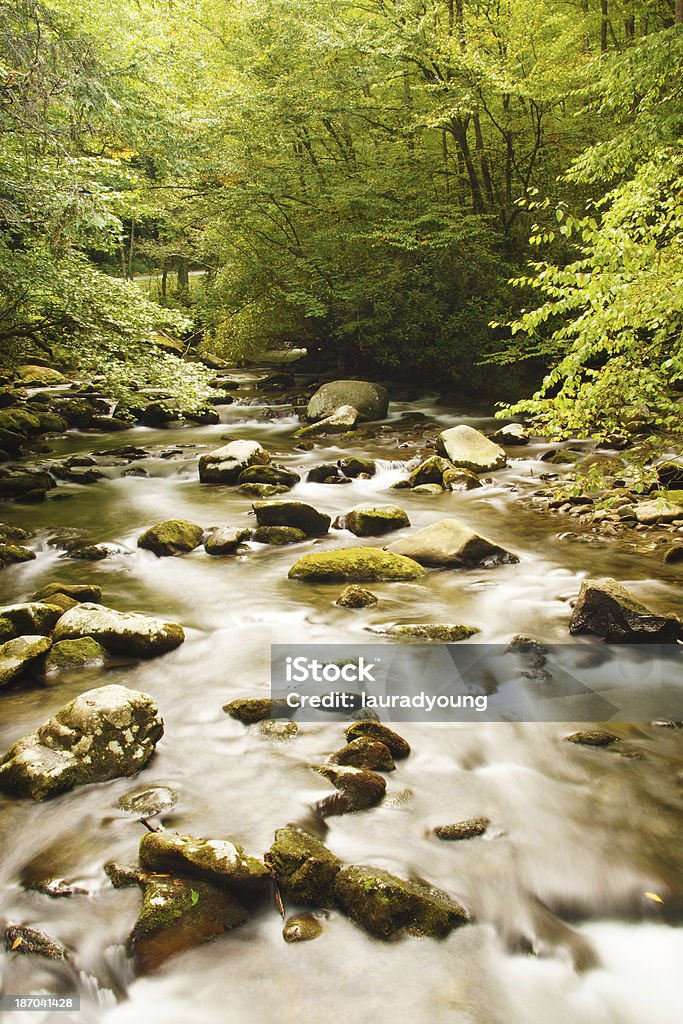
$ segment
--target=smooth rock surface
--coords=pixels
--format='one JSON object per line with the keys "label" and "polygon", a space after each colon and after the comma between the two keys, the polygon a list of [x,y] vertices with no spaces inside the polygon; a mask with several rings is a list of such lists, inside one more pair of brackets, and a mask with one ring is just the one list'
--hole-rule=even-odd
{"label": "smooth rock surface", "polygon": [[674,615],[663,615],[652,612],[648,607],[636,600],[622,584],[611,578],[587,579],[582,584],[571,619],[569,629],[571,634],[593,634],[610,643],[654,643],[663,644],[674,643],[683,633],[683,623]]}
{"label": "smooth rock surface", "polygon": [[515,555],[456,520],[449,517],[387,545],[387,552],[408,557],[425,566],[470,568],[480,566],[493,566],[508,563],[516,563],[519,559]]}
{"label": "smooth rock surface", "polygon": [[235,440],[201,457],[199,461],[199,477],[201,483],[236,484],[241,474],[249,467],[255,465],[267,465],[270,461],[270,456],[258,442],[245,440]]}
{"label": "smooth rock surface", "polygon": [[454,466],[464,468],[476,473],[491,472],[506,465],[506,455],[502,448],[479,431],[465,424],[461,424],[441,432],[437,440],[437,450],[451,461]]}
{"label": "smooth rock surface", "polygon": [[342,406],[348,405],[357,410],[359,420],[378,420],[386,417],[389,398],[387,390],[381,385],[366,381],[348,380],[339,380],[322,385],[309,401],[306,412],[306,418],[310,421],[316,421],[331,416]]}
{"label": "smooth rock surface", "polygon": [[334,582],[343,581],[366,582],[415,580],[422,576],[425,570],[414,560],[395,553],[371,547],[355,547],[306,555],[299,559],[289,570],[289,578],[315,582]]}
{"label": "smooth rock surface", "polygon": [[58,621],[53,634],[53,641],[76,639],[89,636],[96,640],[112,653],[144,658],[160,655],[176,648],[185,641],[184,632],[179,624],[167,623],[136,613],[123,613],[102,605],[84,602],[64,613]]}

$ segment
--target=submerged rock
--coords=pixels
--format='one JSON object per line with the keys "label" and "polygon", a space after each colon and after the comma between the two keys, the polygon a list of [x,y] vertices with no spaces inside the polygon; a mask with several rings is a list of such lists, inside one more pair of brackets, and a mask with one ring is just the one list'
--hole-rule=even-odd
{"label": "submerged rock", "polygon": [[445,643],[452,643],[464,640],[479,632],[477,628],[460,624],[442,623],[411,623],[394,625],[383,627],[373,627],[373,632],[380,632],[385,635],[406,639],[412,639],[426,641],[437,641]]}
{"label": "submerged rock", "polygon": [[364,506],[353,509],[339,519],[339,528],[343,528],[360,537],[377,536],[399,529],[410,526],[410,521],[406,511],[397,505],[389,504],[374,506]]}
{"label": "submerged rock", "polygon": [[275,495],[286,493],[290,488],[283,485],[277,485],[261,483],[240,483],[237,489],[240,493],[261,499],[277,496]]}
{"label": "submerged rock", "polygon": [[138,547],[148,550],[160,557],[167,556],[173,556],[192,551],[201,544],[204,532],[201,526],[182,520],[167,520],[153,526],[140,535],[137,542]]}
{"label": "submerged rock", "polygon": [[461,424],[446,430],[439,434],[437,441],[437,448],[444,455],[457,467],[461,467],[476,473],[490,472],[503,467],[506,463],[506,456],[504,450],[497,444],[490,440],[481,432],[465,424]]}
{"label": "submerged rock", "polygon": [[419,935],[443,937],[454,928],[471,920],[469,913],[444,892],[428,886],[406,881],[383,870],[371,867],[354,865],[343,869],[338,873],[335,884],[335,896],[341,906],[355,923],[377,938],[388,939],[404,930]]}
{"label": "submerged rock", "polygon": [[395,763],[389,748],[382,742],[363,736],[352,741],[331,756],[330,762],[334,764],[347,765],[357,768],[380,771],[391,771],[395,769]]}
{"label": "submerged rock", "polygon": [[265,465],[270,463],[270,455],[257,441],[235,440],[201,457],[199,461],[199,477],[201,483],[233,484],[237,483],[240,476],[248,467],[255,465]]}
{"label": "submerged rock", "polygon": [[254,503],[253,507],[259,527],[283,526],[290,527],[303,531],[307,536],[322,536],[328,533],[332,517],[320,512],[310,505],[299,501],[281,500],[275,501]]}
{"label": "submerged rock", "polygon": [[384,744],[390,751],[395,759],[402,759],[408,756],[412,750],[405,739],[383,724],[372,720],[365,720],[354,723],[346,729],[346,738],[349,743],[358,738],[365,737]]}
{"label": "submerged rock", "polygon": [[408,557],[425,566],[456,567],[468,568],[482,566],[492,566],[520,561],[515,555],[456,520],[449,518],[433,524],[388,545],[387,552]]}
{"label": "submerged rock", "polygon": [[159,832],[149,832],[142,836],[139,847],[140,860],[146,866],[156,871],[200,877],[243,893],[255,893],[264,889],[271,876],[263,861],[246,854],[241,846],[225,840],[200,838],[163,831]]}
{"label": "submerged rock", "polygon": [[0,470],[0,501],[16,501],[22,503],[32,503],[44,500],[46,493],[55,487],[55,481],[49,473],[44,472],[21,470],[8,470]]}
{"label": "submerged rock", "polygon": [[41,635],[21,636],[3,643],[0,647],[0,688],[15,683],[27,675],[32,669],[40,667],[44,656],[49,650],[51,646],[51,639]]}
{"label": "submerged rock", "polygon": [[146,974],[155,970],[173,955],[195,947],[243,924],[248,920],[248,913],[231,892],[219,886],[200,879],[189,880],[144,873],[138,877],[143,889],[143,901],[140,913],[128,941],[128,951],[133,958],[137,974]]}
{"label": "submerged rock", "polygon": [[362,810],[376,805],[383,799],[386,789],[386,780],[374,772],[349,766],[331,763],[313,766],[314,770],[329,780],[339,792],[318,802],[316,808],[322,816],[327,817]]}
{"label": "submerged rock", "polygon": [[31,955],[43,957],[50,960],[69,960],[69,954],[65,946],[45,933],[37,929],[26,926],[9,925],[5,928],[4,937],[5,951],[21,955]]}
{"label": "submerged rock", "polygon": [[170,787],[161,785],[153,786],[138,787],[122,795],[116,803],[119,808],[139,818],[145,818],[157,815],[174,807],[178,800],[178,793]]}
{"label": "submerged rock", "polygon": [[45,601],[50,604],[49,598],[55,595],[65,595],[78,602],[100,603],[102,596],[102,590],[99,586],[90,584],[70,584],[59,581],[53,581],[41,588],[32,595],[32,601]]}
{"label": "submerged rock", "polygon": [[61,641],[53,645],[45,661],[45,672],[48,674],[90,666],[103,666],[108,660],[109,656],[105,648],[95,640],[89,637],[78,639]]}
{"label": "submerged rock", "polygon": [[295,543],[299,543],[308,539],[308,535],[303,530],[288,526],[259,526],[253,533],[251,539],[257,543],[280,546]]}
{"label": "submerged rock", "polygon": [[351,584],[345,587],[335,602],[339,607],[352,608],[360,608],[373,606],[379,602],[377,596],[367,589],[357,585]]}
{"label": "submerged rock", "polygon": [[287,710],[286,700],[274,700],[270,698],[244,698],[235,700],[223,707],[224,712],[246,725],[254,724],[273,717],[277,711],[283,711]]}
{"label": "submerged rock", "polygon": [[386,417],[389,399],[387,390],[382,386],[371,382],[354,380],[339,380],[322,385],[311,398],[307,406],[306,417],[309,421],[316,421],[331,416],[342,406],[350,406],[357,411],[359,420],[378,420]]}
{"label": "submerged rock", "polygon": [[87,602],[79,605],[64,613],[58,621],[53,634],[53,642],[90,637],[98,641],[111,653],[143,658],[161,655],[178,647],[185,639],[183,627],[175,623],[167,623],[136,613],[125,613],[100,605]]}
{"label": "submerged rock", "polygon": [[683,561],[683,544],[674,544],[666,550],[663,556],[663,562],[666,564],[677,564]]}
{"label": "submerged rock", "polygon": [[448,825],[438,826],[433,829],[434,835],[438,838],[445,841],[455,841],[477,837],[484,834],[487,830],[490,824],[489,819],[482,817],[467,820]]}
{"label": "submerged rock", "polygon": [[236,530],[225,527],[220,527],[212,531],[205,542],[204,547],[206,553],[212,556],[221,556],[233,554],[249,540],[250,535],[250,531],[246,529]]}
{"label": "submerged rock", "polygon": [[297,903],[322,907],[332,906],[334,902],[334,885],[336,876],[342,866],[341,860],[331,853],[321,841],[294,825],[288,825],[277,830],[269,855],[278,881],[286,897]]}
{"label": "submerged rock", "polygon": [[594,747],[603,747],[608,746],[618,741],[618,737],[604,730],[583,730],[566,737],[567,741],[578,745],[582,745]]}
{"label": "submerged rock", "polygon": [[261,734],[273,740],[281,742],[294,738],[298,733],[299,727],[296,722],[284,719],[272,719],[268,718],[260,721],[259,726],[259,730]]}
{"label": "submerged rock", "polygon": [[371,547],[356,547],[305,555],[289,569],[289,578],[315,582],[334,582],[347,580],[360,582],[413,580],[421,577],[425,571],[416,561],[398,554]]}
{"label": "submerged rock", "polygon": [[295,943],[313,940],[321,935],[323,931],[323,927],[317,917],[309,913],[304,913],[290,916],[285,923],[282,933],[284,940],[289,943]]}
{"label": "submerged rock", "polygon": [[437,483],[425,483],[417,485],[413,488],[414,493],[419,494],[436,496],[444,493],[444,489],[442,485]]}
{"label": "submerged rock", "polygon": [[155,701],[148,695],[116,684],[87,691],[65,706],[35,732],[24,737],[12,745],[0,764],[0,789],[8,794],[42,800],[82,785],[135,774],[143,768],[153,754],[156,744],[163,734],[163,724]]}
{"label": "submerged rock", "polygon": [[632,597],[625,587],[612,578],[586,579],[582,584],[572,616],[569,628],[571,634],[593,634],[610,643],[674,643],[682,635],[683,625],[679,619],[672,615],[661,615],[653,612],[643,604]]}

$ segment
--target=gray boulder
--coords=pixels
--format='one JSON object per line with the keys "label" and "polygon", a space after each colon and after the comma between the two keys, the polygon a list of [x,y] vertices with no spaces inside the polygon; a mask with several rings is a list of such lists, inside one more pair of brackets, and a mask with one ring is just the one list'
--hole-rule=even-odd
{"label": "gray boulder", "polygon": [[49,603],[37,602],[29,602],[3,607],[0,611],[0,617],[9,621],[12,625],[16,634],[40,634],[45,635],[49,633],[55,625],[62,614],[62,609]]}
{"label": "gray boulder", "polygon": [[207,554],[214,556],[221,556],[233,554],[248,541],[250,534],[248,529],[236,530],[225,527],[221,527],[212,531],[205,542],[204,547]]}
{"label": "gray boulder", "polygon": [[336,521],[335,526],[346,529],[355,535],[361,537],[382,535],[389,532],[410,526],[410,521],[406,511],[397,505],[389,504],[359,507],[350,511]]}
{"label": "gray boulder", "polygon": [[437,438],[437,447],[440,453],[446,456],[455,466],[464,468],[476,473],[490,472],[506,465],[506,456],[504,450],[497,444],[490,440],[481,432],[465,424],[461,424],[443,431]]}
{"label": "gray boulder", "polygon": [[387,414],[389,398],[387,390],[382,386],[371,382],[352,380],[339,380],[322,385],[311,398],[307,406],[306,417],[309,421],[317,421],[333,415],[342,406],[350,406],[358,412],[358,419],[362,421],[377,420],[385,418]]}
{"label": "gray boulder", "polygon": [[673,615],[661,615],[653,612],[646,606],[634,598],[624,586],[612,578],[586,579],[582,584],[572,616],[569,628],[571,634],[593,634],[610,643],[641,643],[674,644],[683,634],[683,622]]}
{"label": "gray boulder", "polygon": [[422,462],[410,475],[408,481],[411,488],[425,484],[434,483],[442,485],[445,472],[456,469],[449,460],[437,455],[433,455]]}
{"label": "gray boulder", "polygon": [[40,635],[33,635],[29,636],[21,636],[3,643],[0,647],[0,688],[15,683],[28,673],[33,668],[39,666],[43,657],[49,650],[51,646],[50,638]]}
{"label": "gray boulder", "polygon": [[658,523],[667,523],[679,519],[683,520],[683,505],[671,500],[662,498],[657,498],[637,503],[632,509],[632,511],[639,523],[647,525]]}
{"label": "gray boulder", "polygon": [[163,622],[137,613],[123,613],[102,605],[83,603],[65,612],[58,621],[53,634],[53,642],[91,637],[112,653],[142,658],[153,657],[174,649],[184,642],[184,632],[180,624]]}
{"label": "gray boulder", "polygon": [[515,446],[526,446],[529,442],[529,438],[522,424],[518,423],[512,423],[504,426],[490,436],[490,440],[497,444],[510,447]]}
{"label": "gray boulder", "polygon": [[252,507],[256,515],[258,527],[283,526],[293,527],[304,532],[308,536],[322,536],[328,533],[331,522],[331,517],[318,511],[312,506],[304,502],[284,500],[263,502],[255,502]]}
{"label": "gray boulder", "polygon": [[201,457],[199,461],[199,477],[201,483],[236,484],[241,474],[249,467],[256,465],[266,465],[270,463],[270,456],[257,441],[241,440],[235,440]]}
{"label": "gray boulder", "polygon": [[296,430],[295,437],[307,437],[323,435],[344,433],[355,428],[359,418],[358,410],[351,405],[342,405],[331,415],[319,420],[313,424]]}
{"label": "gray boulder", "polygon": [[519,559],[512,553],[477,533],[455,519],[444,519],[390,544],[386,550],[391,553],[406,556],[424,566],[461,567],[491,566],[506,563],[516,563]]}
{"label": "gray boulder", "polygon": [[9,794],[41,800],[85,784],[134,775],[143,768],[153,754],[156,744],[163,734],[163,725],[156,702],[148,695],[116,684],[87,691],[69,703],[35,732],[24,737],[13,745],[0,763],[0,789]]}

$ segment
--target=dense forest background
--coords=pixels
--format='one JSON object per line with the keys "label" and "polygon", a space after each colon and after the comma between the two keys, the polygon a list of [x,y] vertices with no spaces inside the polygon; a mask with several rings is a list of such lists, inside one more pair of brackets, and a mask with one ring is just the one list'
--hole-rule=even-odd
{"label": "dense forest background", "polygon": [[615,428],[625,406],[645,409],[664,431],[677,429],[683,366],[683,0],[87,0],[15,0],[0,4],[0,338],[5,363],[38,354],[101,372],[122,396],[131,380],[160,383],[199,403],[209,394],[208,371],[167,350],[163,332],[236,361],[256,357],[266,349],[298,346],[345,374],[385,374],[463,392],[484,391],[508,400],[535,393],[514,408],[537,415],[540,430],[603,434]]}

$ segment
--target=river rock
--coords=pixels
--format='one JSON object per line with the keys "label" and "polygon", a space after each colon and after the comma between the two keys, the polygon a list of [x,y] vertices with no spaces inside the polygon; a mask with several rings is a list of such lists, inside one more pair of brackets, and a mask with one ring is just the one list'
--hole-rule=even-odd
{"label": "river rock", "polygon": [[683,623],[674,615],[662,615],[655,613],[634,598],[624,586],[612,578],[586,579],[582,584],[570,623],[569,630],[572,635],[589,633],[597,636],[609,643],[674,643],[682,634]]}
{"label": "river rock", "polygon": [[249,467],[242,472],[238,479],[238,484],[257,483],[282,486],[289,489],[299,482],[301,478],[299,474],[284,467],[273,465],[257,465]]}
{"label": "river rock", "polygon": [[518,423],[512,423],[504,426],[490,436],[490,440],[499,445],[511,447],[512,446],[526,446],[529,442],[529,438],[522,424]]}
{"label": "river rock", "polygon": [[490,440],[481,432],[465,424],[461,424],[441,432],[437,439],[437,449],[457,467],[461,467],[476,473],[490,472],[503,467],[506,463],[505,451],[497,444]]}
{"label": "river rock", "polygon": [[334,885],[336,876],[343,863],[319,840],[295,825],[288,825],[277,830],[270,851],[270,859],[284,895],[296,903],[321,907],[332,906],[334,902]]}
{"label": "river rock", "polygon": [[29,364],[22,364],[16,368],[16,380],[19,385],[23,387],[50,387],[68,383],[68,379],[59,371],[52,367]]}
{"label": "river rock", "polygon": [[244,698],[235,700],[224,706],[222,710],[233,718],[247,725],[253,724],[274,717],[277,712],[287,710],[286,700],[276,700],[269,698]]}
{"label": "river rock", "polygon": [[61,641],[53,645],[45,661],[45,673],[51,674],[61,671],[93,666],[103,666],[108,660],[108,653],[97,641],[89,637],[78,639]]}
{"label": "river rock", "polygon": [[313,765],[314,770],[330,781],[339,792],[323,799],[317,803],[316,808],[323,817],[327,817],[362,810],[376,805],[383,799],[386,789],[386,780],[375,772],[344,765],[331,764]]}
{"label": "river rock", "polygon": [[69,960],[70,956],[65,946],[45,933],[33,927],[8,925],[4,932],[4,947],[6,951],[21,955],[30,955],[39,956],[51,960],[64,961]]}
{"label": "river rock", "polygon": [[321,935],[323,931],[323,927],[317,917],[309,913],[304,913],[290,916],[283,927],[282,934],[285,941],[289,943],[295,943],[313,940]]}
{"label": "river rock", "polygon": [[202,527],[183,520],[168,520],[151,527],[139,536],[137,543],[138,547],[148,550],[160,557],[177,555],[192,551],[200,545],[204,534]]}
{"label": "river rock", "polygon": [[604,730],[582,730],[568,736],[566,740],[571,743],[593,747],[606,747],[618,741],[618,737]]}
{"label": "river rock", "polygon": [[683,487],[683,459],[666,460],[657,464],[655,468],[659,482],[667,488],[672,487],[678,488]]}
{"label": "river rock", "polygon": [[374,460],[360,457],[348,457],[343,459],[339,460],[338,466],[344,475],[350,478],[355,478],[366,475],[370,477],[374,476],[376,472],[376,465]]}
{"label": "river rock", "polygon": [[312,483],[335,484],[350,483],[350,478],[343,475],[337,463],[324,463],[313,467],[308,471],[306,477],[307,481]]}
{"label": "river rock", "polygon": [[312,506],[306,503],[298,501],[280,500],[282,501],[256,502],[252,505],[256,516],[258,526],[282,526],[293,527],[304,532],[308,536],[322,536],[328,533],[331,522],[331,517],[318,511]]}
{"label": "river rock", "polygon": [[309,421],[317,421],[333,415],[341,406],[352,406],[358,413],[358,419],[364,421],[384,419],[387,415],[389,398],[387,390],[382,386],[371,382],[352,380],[339,380],[322,385],[311,398],[307,406],[306,417]]}
{"label": "river rock", "polygon": [[201,878],[243,893],[253,893],[261,891],[266,887],[270,874],[263,861],[246,854],[242,847],[226,840],[208,839],[162,831],[158,832],[148,832],[142,836],[139,846],[140,861],[147,867],[160,872],[178,873]]}
{"label": "river rock", "polygon": [[445,841],[455,841],[477,837],[484,834],[487,830],[490,824],[489,819],[483,817],[466,820],[452,824],[434,827],[433,831],[434,835],[438,838]]}
{"label": "river rock", "polygon": [[37,667],[41,664],[41,660],[51,647],[51,639],[41,635],[33,635],[29,636],[21,636],[3,643],[0,647],[0,688],[17,682],[32,669]]}
{"label": "river rock", "polygon": [[253,533],[251,538],[254,542],[259,543],[278,546],[301,542],[307,540],[307,535],[304,531],[294,527],[284,526],[260,526]]}
{"label": "river rock", "polygon": [[437,455],[432,455],[421,463],[413,470],[408,479],[409,485],[413,488],[420,485],[432,483],[442,485],[444,475],[447,471],[456,469],[449,460]]}
{"label": "river rock", "polygon": [[294,738],[299,733],[299,727],[296,722],[284,719],[276,719],[268,718],[259,722],[259,732],[264,736],[272,740],[279,742],[287,741]]}
{"label": "river rock", "polygon": [[334,764],[349,765],[353,767],[375,771],[390,771],[395,769],[395,763],[390,750],[384,743],[374,740],[366,736],[362,736],[352,741],[331,756],[330,762]]}
{"label": "river rock", "polygon": [[178,793],[170,787],[161,785],[138,787],[122,795],[117,802],[117,806],[122,810],[138,818],[147,818],[172,809],[178,801]]}
{"label": "river rock", "polygon": [[683,505],[664,498],[657,498],[636,504],[631,510],[639,523],[648,525],[660,522],[664,523],[671,522],[677,519],[683,519]]}
{"label": "river rock", "polygon": [[58,621],[53,634],[53,642],[90,637],[100,642],[110,653],[143,658],[161,655],[181,645],[185,638],[183,628],[179,624],[163,622],[137,613],[123,613],[102,605],[87,602],[67,611]]}
{"label": "river rock", "polygon": [[249,496],[253,498],[263,499],[273,497],[287,492],[290,488],[283,485],[278,485],[259,483],[243,483],[238,485],[237,490],[241,493]]}
{"label": "river rock", "polygon": [[142,769],[153,754],[156,744],[163,734],[163,725],[156,702],[148,695],[116,684],[87,691],[65,706],[35,732],[24,737],[12,745],[0,764],[0,789],[9,794],[41,800],[85,784],[134,775]]}
{"label": "river rock", "polygon": [[133,957],[136,973],[141,974],[151,973],[172,956],[197,946],[246,923],[249,914],[231,892],[212,883],[198,879],[188,880],[176,877],[167,877],[145,872],[139,876],[143,891],[143,901],[141,910],[127,944],[129,954]]}
{"label": "river rock", "polygon": [[478,488],[482,486],[481,482],[478,476],[469,470],[455,467],[444,472],[442,482],[444,489],[455,491],[466,491]]}
{"label": "river rock", "polygon": [[438,641],[444,643],[455,643],[469,638],[480,631],[476,628],[460,624],[444,623],[411,623],[405,624],[392,625],[384,627],[373,627],[373,632],[380,632],[385,635],[403,639],[413,639],[423,641]]}
{"label": "river rock", "polygon": [[295,432],[295,437],[306,437],[339,434],[354,429],[359,419],[359,411],[351,405],[342,405],[331,414],[308,426],[302,427]]}
{"label": "river rock", "polygon": [[674,544],[666,550],[663,556],[663,562],[670,565],[677,564],[683,561],[683,544]]}
{"label": "river rock", "polygon": [[414,493],[422,495],[432,496],[436,496],[444,493],[444,489],[442,485],[437,483],[426,483],[417,485],[413,489]]}
{"label": "river rock", "polygon": [[386,551],[372,547],[355,547],[302,556],[289,570],[289,578],[315,582],[330,582],[345,581],[368,582],[413,580],[423,575],[425,570],[415,561],[400,554]]}
{"label": "river rock", "polygon": [[240,476],[247,468],[256,465],[266,465],[270,463],[270,457],[268,453],[258,442],[245,440],[235,440],[222,447],[202,456],[199,461],[199,477],[201,483],[233,484],[237,483]]}
{"label": "river rock", "polygon": [[381,535],[399,529],[410,526],[410,521],[406,511],[397,505],[389,504],[374,506],[362,506],[348,512],[338,520],[339,528],[343,528],[358,536],[364,537]]}
{"label": "river rock", "polygon": [[386,550],[391,553],[408,557],[425,566],[460,567],[493,566],[507,563],[515,563],[520,560],[516,556],[500,546],[478,534],[467,526],[451,518],[439,521],[389,545]]}
{"label": "river rock", "polygon": [[221,556],[233,554],[249,540],[250,535],[250,531],[246,529],[236,530],[225,527],[221,527],[212,531],[205,542],[204,547],[207,554],[214,556]]}
{"label": "river rock", "polygon": [[386,940],[405,930],[413,934],[440,937],[447,935],[453,928],[470,920],[469,913],[444,892],[418,883],[406,881],[383,870],[366,866],[354,865],[343,869],[338,873],[335,884],[335,896],[341,906],[353,921],[373,936]]}
{"label": "river rock", "polygon": [[63,613],[61,608],[50,603],[36,602],[29,602],[4,607],[0,609],[0,615],[11,622],[17,635],[22,634],[40,634],[45,635],[49,634]]}
{"label": "river rock", "polygon": [[52,581],[34,593],[31,599],[35,601],[43,601],[50,603],[49,599],[55,595],[65,595],[78,602],[100,603],[102,596],[102,588],[92,584],[71,584],[60,581]]}
{"label": "river rock", "polygon": [[5,568],[10,565],[26,562],[36,558],[36,553],[30,549],[19,545],[11,544],[0,542],[0,569]]}
{"label": "river rock", "polygon": [[369,607],[378,603],[378,597],[367,589],[357,585],[349,584],[341,593],[335,602],[338,606],[348,608],[356,608]]}
{"label": "river rock", "polygon": [[48,491],[55,487],[55,481],[48,472],[30,471],[1,470],[0,475],[0,501],[14,501],[28,503],[42,501]]}
{"label": "river rock", "polygon": [[372,720],[363,720],[355,723],[346,729],[346,738],[349,743],[358,738],[369,738],[375,741],[383,743],[390,751],[396,760],[406,758],[411,752],[410,746],[405,739],[383,724]]}

